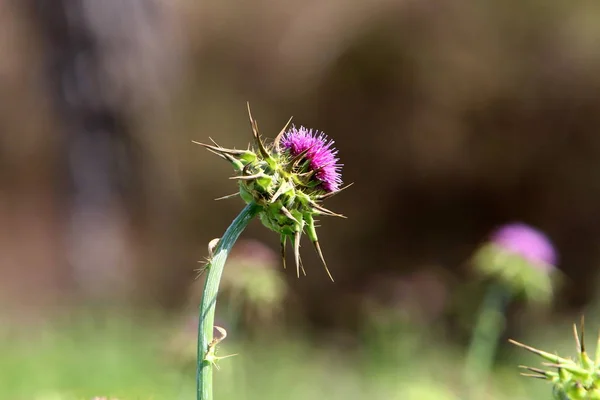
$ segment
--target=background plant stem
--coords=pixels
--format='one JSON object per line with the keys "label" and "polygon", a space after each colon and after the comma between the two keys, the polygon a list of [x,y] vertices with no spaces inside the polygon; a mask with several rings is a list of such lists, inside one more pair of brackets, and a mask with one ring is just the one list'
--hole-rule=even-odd
{"label": "background plant stem", "polygon": [[481,390],[484,386],[493,364],[500,336],[504,330],[505,324],[505,314],[506,308],[511,299],[511,294],[504,286],[498,283],[492,283],[488,289],[483,302],[481,306],[477,320],[473,330],[473,334],[466,358],[465,373],[465,377],[469,392],[473,394],[472,398],[477,398],[481,394]]}
{"label": "background plant stem", "polygon": [[207,269],[207,276],[204,286],[200,308],[198,331],[197,366],[196,380],[197,382],[197,400],[212,400],[213,396],[212,383],[212,375],[213,365],[203,359],[208,349],[208,345],[213,339],[214,319],[217,296],[220,282],[224,266],[228,255],[233,246],[241,233],[246,227],[252,218],[258,214],[260,207],[254,203],[249,203],[234,220],[219,241],[211,261]]}

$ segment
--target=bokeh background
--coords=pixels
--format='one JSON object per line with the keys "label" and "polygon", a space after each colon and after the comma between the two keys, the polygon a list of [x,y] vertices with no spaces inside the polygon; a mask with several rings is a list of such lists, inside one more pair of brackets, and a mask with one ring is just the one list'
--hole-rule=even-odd
{"label": "bokeh background", "polygon": [[[489,398],[541,398],[550,395],[548,386],[519,379],[516,365],[528,357],[504,344],[507,336],[568,349],[569,327],[584,311],[594,329],[600,236],[600,5],[595,1],[519,0],[490,1],[362,0],[297,1],[87,0],[0,0],[0,302],[3,354],[0,358],[0,398],[14,399],[87,398],[98,394],[121,398],[191,398],[193,394],[194,320],[202,279],[196,279],[210,239],[220,236],[244,204],[240,199],[213,200],[236,190],[230,166],[191,142],[214,140],[226,147],[244,147],[252,139],[245,106],[248,100],[264,136],[275,136],[292,114],[296,123],[322,130],[335,139],[342,160],[344,181],[355,185],[326,204],[349,219],[322,219],[319,236],[336,284],[330,282],[308,244],[302,249],[308,276],[297,280],[294,269],[280,270],[278,238],[255,221],[232,259],[217,317],[230,333],[222,351],[242,355],[223,361],[217,380],[220,398],[271,399],[446,398],[437,389],[462,397],[459,368],[484,288],[469,266],[469,258],[494,227],[518,219],[544,230],[557,246],[564,278],[551,309],[512,304]],[[256,279],[247,291],[239,276]]]}

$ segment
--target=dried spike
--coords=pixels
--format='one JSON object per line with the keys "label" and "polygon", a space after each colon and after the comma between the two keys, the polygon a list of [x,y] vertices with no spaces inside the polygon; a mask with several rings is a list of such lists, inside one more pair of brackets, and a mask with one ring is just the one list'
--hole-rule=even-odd
{"label": "dried spike", "polygon": [[578,332],[577,325],[575,324],[573,324],[573,333],[576,344],[576,348],[578,353],[581,353],[582,351],[582,343],[580,339],[580,336]]}
{"label": "dried spike", "polygon": [[219,201],[219,200],[223,200],[235,197],[239,195],[239,192],[235,192],[237,193],[234,193],[227,195],[214,199],[214,200]]}
{"label": "dried spike", "polygon": [[213,147],[211,146],[206,145],[205,148],[210,152],[222,158],[227,159],[225,156],[226,155],[218,150],[220,149],[213,149]]}
{"label": "dried spike", "polygon": [[344,190],[352,186],[355,183],[351,183],[347,185],[334,192],[327,193],[320,195],[317,196],[317,199],[320,200],[324,200],[332,197]]}
{"label": "dried spike", "polygon": [[545,366],[553,368],[564,369],[570,368],[574,367],[579,368],[578,366],[573,360],[569,359],[563,359],[562,361],[558,362],[541,362],[542,365]]}
{"label": "dried spike", "polygon": [[291,122],[293,118],[294,117],[290,117],[290,118],[288,121],[274,140],[275,149],[279,152],[281,151],[280,147],[280,143],[283,136],[286,130]]}
{"label": "dried spike", "polygon": [[307,275],[303,265],[302,259],[300,259],[300,268],[303,274],[303,276],[305,276],[306,278]]}
{"label": "dried spike", "polygon": [[302,232],[298,231],[295,233],[294,244],[294,252],[295,260],[297,271],[297,276],[299,279],[300,273],[299,274],[300,265],[300,256],[299,252],[300,244],[300,237],[301,233]]}
{"label": "dried spike", "polygon": [[257,173],[259,174],[251,175],[245,175],[229,177],[230,180],[251,180],[260,178],[269,177],[263,173]]}
{"label": "dried spike", "polygon": [[[255,122],[254,118],[252,116],[249,102],[247,102],[247,108],[250,121],[252,129],[254,130]],[[253,132],[254,136],[257,136],[257,132]]]}
{"label": "dried spike", "polygon": [[553,363],[549,362],[542,362],[541,364],[546,367],[552,368],[563,369],[566,367],[564,364]]}
{"label": "dried spike", "polygon": [[290,183],[286,180],[283,184],[281,184],[277,190],[273,195],[270,201],[272,203],[273,203],[284,193],[293,188],[293,186],[289,184]]}
{"label": "dried spike", "polygon": [[250,173],[248,172],[251,167],[251,164],[246,164],[242,169],[242,171],[241,171],[243,175],[246,175]]}
{"label": "dried spike", "polygon": [[[231,155],[228,149],[216,148],[212,146],[202,144],[208,151],[226,160],[233,164],[235,170],[240,170],[243,168],[243,164],[238,160]],[[195,143],[201,144],[202,143],[194,142]]]}
{"label": "dried spike", "polygon": [[526,377],[532,378],[539,379],[547,380],[548,379],[544,376],[539,375],[535,374],[524,373],[520,373],[521,376]]}
{"label": "dried spike", "polygon": [[524,365],[519,365],[518,368],[530,370],[528,371],[533,372],[541,375],[545,375],[549,372],[538,368],[526,366]]}
{"label": "dried spike", "polygon": [[334,280],[328,268],[321,249],[318,241],[319,240],[312,242],[319,257],[325,269],[325,270],[332,282],[334,282]]}
{"label": "dried spike", "polygon": [[311,179],[316,173],[316,171],[314,170],[310,170],[310,171],[296,175],[307,180]]}
{"label": "dried spike", "polygon": [[[304,221],[301,221],[300,224],[299,229],[297,229],[293,237],[292,238],[292,242],[294,250],[294,255],[297,272],[297,276],[299,279],[301,266],[300,249],[300,241],[304,226]],[[302,266],[302,270],[304,270],[303,268]]]}
{"label": "dried spike", "polygon": [[249,102],[247,102],[247,107],[253,133],[253,135],[257,143],[258,148],[262,156],[266,159],[271,159],[271,157],[261,140],[259,133],[257,121],[253,119],[250,108]]}
{"label": "dried spike", "polygon": [[328,268],[325,260],[319,243],[318,236],[316,231],[315,222],[314,218],[312,214],[308,213],[304,217],[306,229],[306,233],[314,247],[327,274],[333,283],[334,280]]}
{"label": "dried spike", "polygon": [[556,355],[539,350],[527,345],[523,344],[512,339],[507,340],[512,344],[522,348],[535,354],[547,360],[558,364],[571,362],[568,360],[563,358]]}
{"label": "dried spike", "polygon": [[293,221],[297,224],[301,224],[300,223],[291,213],[284,205],[283,207],[282,205],[281,210],[285,216]]}
{"label": "dried spike", "polygon": [[310,149],[306,149],[295,156],[287,163],[292,167],[290,169],[296,168],[299,164],[301,160],[305,158]]}
{"label": "dried spike", "polygon": [[581,353],[585,353],[586,350],[585,345],[585,320],[583,314],[581,317],[581,322],[580,326],[581,332],[580,338],[581,346],[580,351]]}
{"label": "dried spike", "polygon": [[312,201],[311,202],[311,206],[315,208],[317,210],[322,214],[334,217],[338,217],[346,219],[347,217],[343,215],[339,214],[336,213],[323,207]]}
{"label": "dried spike", "polygon": [[211,150],[214,152],[227,154],[234,155],[242,155],[247,153],[247,151],[245,150],[232,149],[228,149],[218,146],[215,142],[215,146],[206,144],[192,140],[192,143],[200,145],[204,147],[209,150]]}
{"label": "dried spike", "polygon": [[234,168],[235,171],[242,171],[244,167],[243,163],[232,156],[228,154],[224,154],[223,157],[223,158],[231,163]]}
{"label": "dried spike", "polygon": [[236,159],[231,155],[227,153],[223,153],[223,158],[225,158],[225,159],[233,164],[235,164],[238,170],[241,170],[240,166],[243,165],[240,161]]}
{"label": "dried spike", "polygon": [[286,269],[286,249],[287,235],[283,235],[283,233],[280,237],[280,249],[283,266],[284,269]]}

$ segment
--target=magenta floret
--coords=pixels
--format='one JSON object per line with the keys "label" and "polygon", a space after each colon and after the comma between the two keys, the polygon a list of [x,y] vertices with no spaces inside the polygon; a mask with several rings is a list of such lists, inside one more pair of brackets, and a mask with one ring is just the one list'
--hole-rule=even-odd
{"label": "magenta floret", "polygon": [[337,150],[333,147],[334,141],[329,139],[324,133],[316,131],[310,130],[304,127],[297,128],[292,126],[283,137],[281,141],[281,146],[290,153],[292,157],[306,151],[306,159],[310,161],[310,168],[316,172],[315,175],[316,179],[320,181],[322,189],[328,192],[338,191],[342,183],[340,170],[343,165],[338,163]]}

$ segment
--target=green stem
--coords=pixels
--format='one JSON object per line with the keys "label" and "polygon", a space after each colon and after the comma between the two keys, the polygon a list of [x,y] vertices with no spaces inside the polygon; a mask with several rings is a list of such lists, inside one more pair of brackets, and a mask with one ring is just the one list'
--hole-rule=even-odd
{"label": "green stem", "polygon": [[466,358],[465,373],[466,382],[470,391],[474,394],[474,398],[478,398],[480,390],[483,386],[493,365],[500,336],[504,330],[505,324],[505,314],[506,308],[511,299],[511,294],[501,284],[493,283],[488,289],[484,300],[480,309],[477,321],[473,330],[473,334]]}
{"label": "green stem", "polygon": [[197,366],[196,380],[197,384],[197,400],[212,400],[213,396],[212,385],[212,377],[213,365],[204,359],[213,338],[215,308],[219,286],[225,262],[230,251],[241,233],[262,208],[254,203],[250,203],[244,208],[227,229],[217,245],[210,263],[207,267],[207,275],[204,287],[200,308],[198,331]]}

